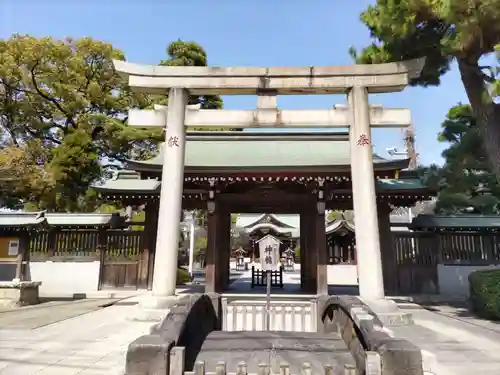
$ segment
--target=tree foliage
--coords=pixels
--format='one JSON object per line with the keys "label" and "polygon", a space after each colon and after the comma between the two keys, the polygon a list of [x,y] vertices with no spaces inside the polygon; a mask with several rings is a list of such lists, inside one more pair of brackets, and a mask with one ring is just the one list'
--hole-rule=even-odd
{"label": "tree foliage", "polygon": [[[128,127],[126,123],[128,108],[150,108],[154,103],[167,104],[167,97],[155,96],[132,93],[127,84],[114,70],[112,59],[125,60],[123,52],[114,48],[111,44],[89,38],[57,40],[49,37],[37,38],[27,35],[14,35],[8,39],[0,41],[0,175],[11,177],[1,179],[0,200],[13,206],[19,200],[29,202],[40,209],[55,211],[92,211],[101,203],[90,186],[108,175],[110,169],[117,168],[119,163],[131,158],[146,158],[151,156],[162,139],[162,129],[147,130]],[[168,58],[160,64],[203,66],[207,61],[205,50],[193,42],[184,42],[179,40],[167,46]],[[223,105],[220,97],[192,97],[190,103],[201,103],[203,108],[219,108]]]}
{"label": "tree foliage", "polygon": [[462,81],[481,133],[488,157],[498,178],[500,178],[500,104],[495,102],[500,94],[499,71],[498,66],[483,65],[485,59],[500,51],[500,0],[403,0],[399,1],[387,0],[378,0],[376,5],[370,6],[361,15],[361,19],[368,27],[374,42],[360,53],[351,48],[351,53],[359,63],[378,63],[399,61],[422,57],[427,59],[421,76],[413,81],[413,85],[439,85],[441,76],[448,71],[452,62],[457,61]]}
{"label": "tree foliage", "polygon": [[[208,65],[207,53],[200,45],[195,42],[189,42],[178,40],[177,41],[170,43],[167,49],[168,59],[160,61],[160,65],[171,66],[195,66],[202,67]],[[201,104],[201,108],[206,109],[222,109],[223,105],[222,99],[217,95],[205,95],[203,96],[190,96],[189,100],[189,104]]]}
{"label": "tree foliage", "polygon": [[442,129],[438,136],[439,141],[448,143],[450,145],[442,154],[445,160],[445,164],[433,177],[438,177],[441,189],[436,204],[436,213],[449,214],[463,212],[471,212],[489,214],[498,213],[500,200],[500,187],[496,181],[496,177],[488,161],[487,154],[482,144],[481,134],[476,120],[469,105],[460,104],[450,109],[446,119],[442,124]]}

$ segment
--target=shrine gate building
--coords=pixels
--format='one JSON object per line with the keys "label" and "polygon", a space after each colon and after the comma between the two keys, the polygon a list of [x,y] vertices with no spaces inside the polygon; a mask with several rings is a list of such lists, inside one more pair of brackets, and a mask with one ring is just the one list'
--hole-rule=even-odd
{"label": "shrine gate building", "polygon": [[[332,132],[328,133],[256,133],[229,131],[225,132],[193,132],[187,134],[186,142],[182,209],[187,210],[199,209],[208,210],[208,241],[205,259],[206,292],[223,292],[229,281],[231,213],[255,213],[300,214],[300,230],[299,237],[302,291],[312,294],[322,294],[328,291],[327,266],[331,261],[325,225],[325,210],[349,210],[353,208],[352,197],[349,133]],[[145,235],[146,254],[150,282],[152,278],[159,210],[159,201],[165,148],[162,144],[158,155],[149,160],[128,162],[125,170],[118,172],[114,179],[109,180],[97,188],[106,199],[120,201],[127,205],[146,204]],[[382,264],[384,270],[388,270],[395,261],[389,218],[394,207],[411,206],[417,201],[426,200],[435,193],[415,175],[403,170],[408,167],[409,160],[388,160],[373,154],[373,163]],[[396,276],[387,271],[383,273],[385,292],[389,293],[397,289]]]}

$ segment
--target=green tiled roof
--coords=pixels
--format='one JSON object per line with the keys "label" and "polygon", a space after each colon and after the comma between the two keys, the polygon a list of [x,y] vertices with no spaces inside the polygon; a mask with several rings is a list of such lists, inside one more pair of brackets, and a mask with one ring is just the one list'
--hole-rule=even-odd
{"label": "green tiled roof", "polygon": [[77,227],[90,226],[95,227],[112,225],[116,223],[112,220],[119,221],[118,215],[110,213],[105,214],[97,213],[47,213],[43,212],[0,212],[0,228],[15,228],[33,226],[48,226],[71,227]]}
{"label": "green tiled roof", "polygon": [[[135,195],[156,193],[160,192],[161,181],[154,179],[141,179],[140,172],[125,170],[117,173],[114,178],[106,181],[102,184],[94,187],[99,191],[104,192],[116,192],[122,194],[128,192]],[[400,192],[422,190],[428,190],[428,187],[422,183],[421,179],[378,179],[376,182],[376,192]],[[293,221],[292,215],[273,215],[276,220],[290,226],[295,226],[299,223]],[[250,222],[242,226],[247,226],[253,223]]]}
{"label": "green tiled roof", "polygon": [[141,179],[140,174],[134,171],[122,170],[117,172],[113,178],[106,181],[101,185],[94,187],[98,190],[103,191],[107,190],[112,191],[119,191],[124,192],[129,191],[135,194],[139,194],[142,192],[152,192],[159,191],[161,183],[155,179]]}
{"label": "green tiled roof", "polygon": [[428,215],[424,214],[415,217],[409,227],[410,229],[417,230],[482,230],[480,229],[489,230],[500,230],[500,215],[482,215],[466,214],[445,216],[439,215]]}
{"label": "green tiled roof", "polygon": [[419,179],[380,179],[376,181],[376,188],[381,190],[388,191],[394,190],[395,191],[413,190],[420,189],[425,189],[428,187]]}
{"label": "green tiled roof", "polygon": [[14,212],[0,212],[0,227],[5,228],[11,227],[12,228],[22,227],[29,226],[42,226],[47,224],[47,219],[43,213],[36,213]]}
{"label": "green tiled roof", "polygon": [[[332,166],[350,166],[349,142],[345,133],[316,133],[297,134],[261,133],[224,132],[208,135],[207,133],[189,134],[186,143],[186,149],[185,164],[187,168],[217,168],[274,167],[309,167]],[[148,161],[129,161],[129,168],[137,170],[146,169],[159,169],[163,162],[163,154],[164,144],[162,144],[158,155]],[[394,169],[401,164],[400,168],[404,168],[405,160],[390,160],[382,158],[374,154],[373,158],[374,164],[385,164],[394,165]]]}

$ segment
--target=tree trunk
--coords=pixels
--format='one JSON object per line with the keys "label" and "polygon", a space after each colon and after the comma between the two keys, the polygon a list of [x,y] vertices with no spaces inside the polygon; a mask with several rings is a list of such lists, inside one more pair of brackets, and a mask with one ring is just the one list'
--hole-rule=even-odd
{"label": "tree trunk", "polygon": [[462,81],[471,106],[479,126],[483,139],[483,143],[493,171],[500,183],[500,105],[493,102],[490,94],[484,81],[484,76],[478,65],[477,61],[472,64],[464,59],[458,59],[458,63]]}

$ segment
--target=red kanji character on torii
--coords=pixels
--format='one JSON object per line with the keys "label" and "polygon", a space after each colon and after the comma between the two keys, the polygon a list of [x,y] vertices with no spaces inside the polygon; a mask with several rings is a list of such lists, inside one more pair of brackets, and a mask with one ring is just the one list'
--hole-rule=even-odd
{"label": "red kanji character on torii", "polygon": [[361,134],[357,142],[357,145],[360,146],[366,146],[370,145],[370,141],[367,135],[365,134]]}

